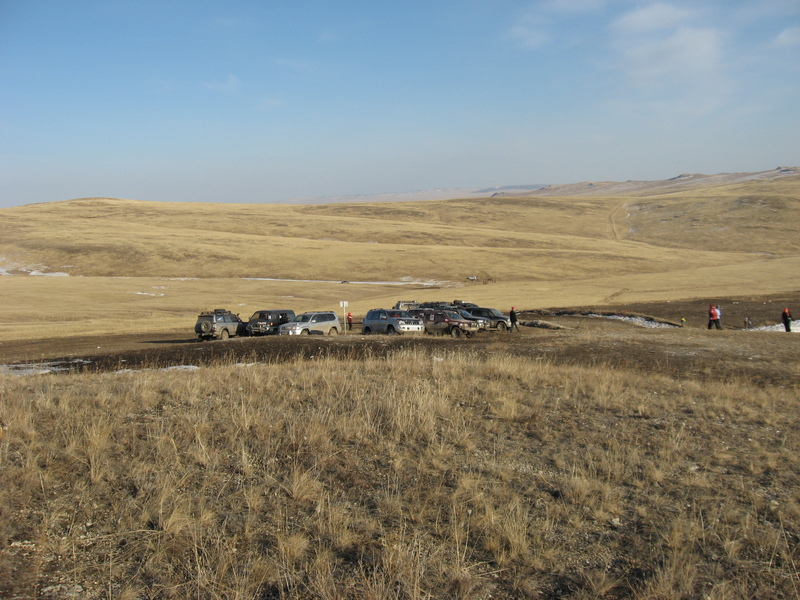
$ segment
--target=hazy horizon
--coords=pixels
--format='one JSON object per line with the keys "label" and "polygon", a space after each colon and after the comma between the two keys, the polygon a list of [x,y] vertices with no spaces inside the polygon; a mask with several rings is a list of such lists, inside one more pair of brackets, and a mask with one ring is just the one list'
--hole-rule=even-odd
{"label": "hazy horizon", "polygon": [[664,180],[683,173],[757,172],[800,162],[800,4],[792,0],[664,0],[553,0],[439,3],[413,0],[399,4],[352,1],[285,3],[110,2],[102,0],[79,2],[6,0],[0,8],[0,207],[87,197],[111,197],[159,201],[290,203],[310,198],[371,196],[441,189],[471,189],[534,183],[555,185],[594,180]]}

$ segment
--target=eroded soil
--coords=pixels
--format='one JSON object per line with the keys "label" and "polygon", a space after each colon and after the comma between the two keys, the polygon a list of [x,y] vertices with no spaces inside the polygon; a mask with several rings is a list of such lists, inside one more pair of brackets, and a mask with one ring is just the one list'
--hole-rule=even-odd
{"label": "eroded soil", "polygon": [[[186,333],[156,333],[60,338],[15,342],[0,342],[0,365],[51,365],[58,369],[103,371],[207,364],[219,360],[238,362],[285,362],[300,358],[381,356],[403,348],[422,345],[439,351],[494,352],[511,351],[559,364],[608,365],[683,378],[720,379],[741,378],[761,384],[794,386],[800,383],[800,336],[772,331],[748,331],[743,329],[744,317],[750,317],[755,326],[777,323],[783,305],[792,306],[792,297],[771,298],[731,298],[714,300],[723,306],[723,331],[707,330],[705,317],[706,301],[696,301],[561,309],[521,312],[522,329],[521,333],[487,332],[466,340],[427,336],[362,336],[355,331],[334,337],[321,336],[237,338],[226,341],[199,342],[194,339],[190,324]],[[685,316],[687,325],[681,328],[651,329],[620,321],[582,316],[597,312],[647,316],[660,321],[676,324]]]}

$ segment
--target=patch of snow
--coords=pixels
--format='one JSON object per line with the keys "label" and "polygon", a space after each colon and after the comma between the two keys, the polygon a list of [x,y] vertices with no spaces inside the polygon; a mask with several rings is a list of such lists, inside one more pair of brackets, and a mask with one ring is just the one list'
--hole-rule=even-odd
{"label": "patch of snow", "polygon": [[34,276],[51,276],[62,277],[60,276],[68,277],[70,274],[63,272],[44,272],[33,270],[28,273],[29,275]]}
{"label": "patch of snow", "polygon": [[[414,280],[410,278],[401,278],[404,280],[398,281],[347,281],[346,283],[352,284],[371,285],[380,285],[395,286],[410,285],[433,286],[443,286],[448,284],[448,282],[431,280],[426,281],[418,280]],[[246,277],[245,280],[254,281],[269,281],[282,282],[305,283],[345,283],[344,281],[328,280],[296,279],[272,278]]]}
{"label": "patch of snow", "polygon": [[66,372],[70,370],[71,366],[88,364],[91,362],[81,359],[75,359],[67,363],[63,362],[26,363],[20,364],[0,365],[0,374],[4,375],[8,374],[20,376],[38,375],[42,374]]}
{"label": "patch of snow", "polygon": [[586,314],[585,317],[594,318],[603,318],[622,321],[646,328],[674,328],[679,326],[673,324],[658,322],[644,317],[616,315]]}
{"label": "patch of snow", "polygon": [[[778,332],[785,332],[785,329],[782,323],[779,323],[774,325],[769,325],[751,328],[749,331],[755,331]],[[793,328],[791,332],[796,334],[800,329],[800,325],[793,323]]]}

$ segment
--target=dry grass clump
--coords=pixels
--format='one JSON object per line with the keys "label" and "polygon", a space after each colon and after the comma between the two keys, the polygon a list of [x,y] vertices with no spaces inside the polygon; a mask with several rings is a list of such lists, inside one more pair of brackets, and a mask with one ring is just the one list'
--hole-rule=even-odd
{"label": "dry grass clump", "polygon": [[487,356],[412,350],[365,360],[305,359],[286,364],[238,366],[223,364],[198,370],[2,377],[0,419],[8,428],[0,441],[0,530],[0,596],[62,598],[76,591],[85,598],[513,598],[798,598],[800,557],[800,445],[796,389],[753,387],[745,383],[696,383],[609,369],[557,366],[500,352]]}

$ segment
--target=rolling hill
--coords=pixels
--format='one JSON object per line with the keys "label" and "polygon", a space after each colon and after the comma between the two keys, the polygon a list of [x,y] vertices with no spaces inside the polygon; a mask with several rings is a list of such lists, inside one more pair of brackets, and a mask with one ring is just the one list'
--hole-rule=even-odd
{"label": "rolling hill", "polygon": [[[329,305],[343,292],[326,287],[340,281],[406,283],[416,296],[443,296],[432,288],[470,286],[468,290],[451,292],[489,302],[499,297],[534,307],[597,302],[623,291],[632,301],[685,298],[718,293],[784,292],[798,287],[795,279],[785,277],[800,268],[800,176],[794,168],[774,172],[711,176],[684,176],[668,181],[585,184],[491,197],[409,202],[340,203],[311,205],[165,203],[105,198],[89,198],[0,209],[0,271],[12,275],[60,273],[71,277],[3,278],[7,294],[25,305],[9,319],[25,317],[27,310],[45,310],[56,297],[91,297],[98,312],[109,302],[102,290],[111,285],[108,278],[198,279],[180,306],[155,308],[185,314],[222,302],[247,306],[272,304],[287,296],[302,309]],[[386,302],[404,293],[395,286],[352,286],[347,293],[357,310]],[[242,280],[262,280],[259,291],[235,291]],[[159,300],[153,300],[147,308],[151,313]],[[50,303],[32,300],[44,295]],[[228,281],[219,288],[212,281]]]}

